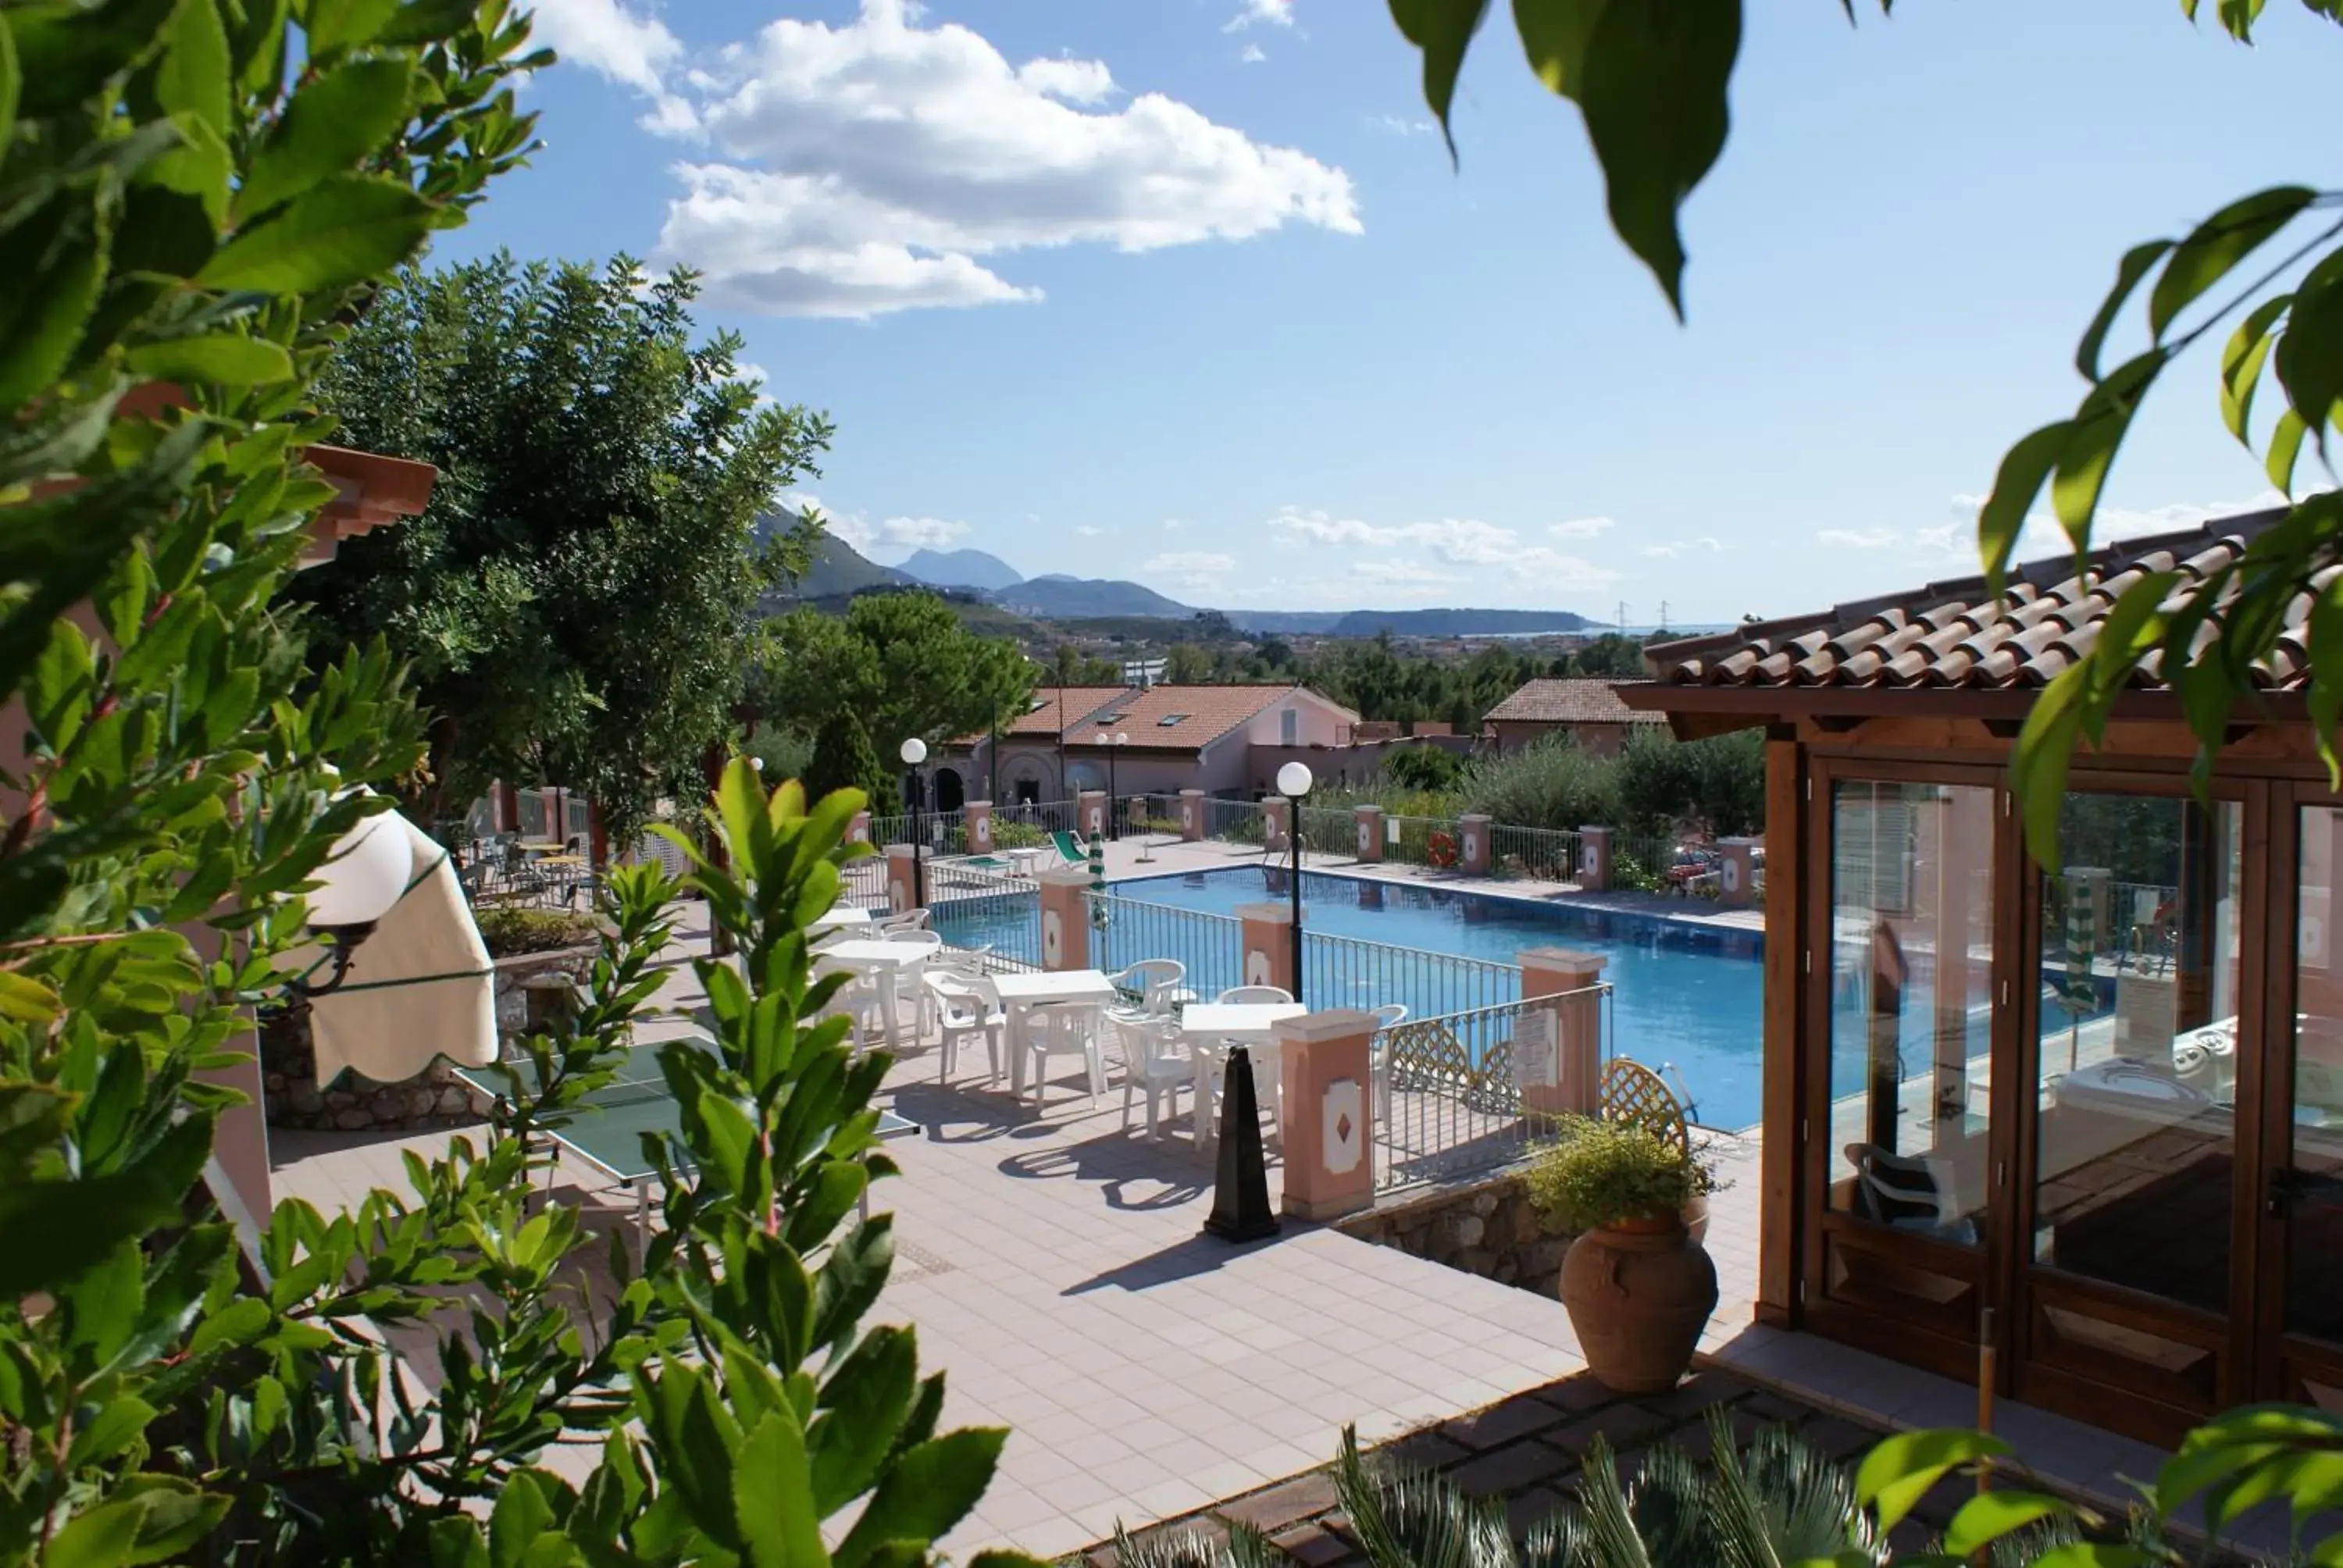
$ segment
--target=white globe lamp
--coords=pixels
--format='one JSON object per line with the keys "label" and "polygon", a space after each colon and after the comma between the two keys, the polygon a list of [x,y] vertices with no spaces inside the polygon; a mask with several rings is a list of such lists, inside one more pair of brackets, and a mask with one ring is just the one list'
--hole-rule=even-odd
{"label": "white globe lamp", "polygon": [[918,767],[927,759],[928,749],[923,739],[914,735],[903,741],[900,752],[901,759],[907,766]]}
{"label": "white globe lamp", "polygon": [[1297,799],[1307,795],[1313,782],[1312,771],[1305,763],[1296,760],[1287,762],[1280,768],[1276,779],[1280,793],[1292,799]]}

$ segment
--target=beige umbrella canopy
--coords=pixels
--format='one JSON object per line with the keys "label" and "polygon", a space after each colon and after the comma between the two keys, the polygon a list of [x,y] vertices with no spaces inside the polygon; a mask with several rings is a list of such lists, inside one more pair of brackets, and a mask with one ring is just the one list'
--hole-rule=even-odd
{"label": "beige umbrella canopy", "polygon": [[[339,988],[310,1002],[317,1081],[324,1086],[348,1068],[376,1081],[393,1082],[414,1077],[441,1056],[458,1066],[488,1064],[498,1057],[493,966],[446,849],[395,810],[374,819],[376,834],[397,834],[408,855],[406,890],[350,957],[347,978]],[[291,955],[297,968],[324,954],[314,948],[308,955]]]}

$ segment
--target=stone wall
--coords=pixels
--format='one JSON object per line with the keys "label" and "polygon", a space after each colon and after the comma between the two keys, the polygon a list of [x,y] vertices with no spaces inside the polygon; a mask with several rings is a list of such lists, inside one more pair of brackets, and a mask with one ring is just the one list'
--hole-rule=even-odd
{"label": "stone wall", "polygon": [[1408,1193],[1336,1223],[1342,1232],[1474,1274],[1544,1294],[1557,1290],[1560,1267],[1571,1237],[1546,1233],[1530,1203],[1521,1171],[1516,1168],[1423,1192]]}
{"label": "stone wall", "polygon": [[[400,1082],[384,1083],[347,1071],[328,1085],[318,1084],[306,1012],[276,1013],[262,1021],[259,1042],[268,1121],[276,1126],[322,1131],[416,1131],[457,1125],[477,1120],[473,1096],[444,1060],[437,1060],[423,1072]],[[527,985],[534,978],[557,974],[582,980],[598,950],[589,946],[510,956],[495,960],[496,1014],[500,1039],[528,1027]]]}

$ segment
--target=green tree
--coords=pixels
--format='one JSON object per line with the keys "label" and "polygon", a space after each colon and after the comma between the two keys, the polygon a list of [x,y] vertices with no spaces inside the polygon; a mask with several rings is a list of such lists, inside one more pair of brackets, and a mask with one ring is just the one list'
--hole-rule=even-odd
{"label": "green tree", "polygon": [[[2217,387],[2224,427],[2290,496],[2306,444],[2327,460],[2343,395],[2343,193],[2286,184],[2238,197],[2182,236],[2148,240],[2127,251],[2073,357],[2085,386],[2073,415],[2028,432],[2004,456],[1978,518],[1978,549],[1989,578],[1998,587],[2026,518],[2043,493],[2079,558],[2089,548],[2105,485],[2136,411],[2181,356],[2222,329]],[[2112,608],[2089,651],[2043,691],[2014,750],[2013,773],[2035,855],[2056,866],[2060,804],[2076,746],[2101,739],[2117,699],[2145,659],[2177,691],[2198,746],[2193,778],[2201,789],[2210,776],[2237,702],[2252,699],[2298,596],[2308,598],[2308,705],[2331,779],[2343,782],[2336,730],[2343,708],[2343,587],[2325,569],[2343,553],[2343,489],[2304,497],[2239,559],[2198,580],[2174,570],[2144,572]],[[1543,84],[1579,106],[1618,236],[1650,269],[1681,319],[1685,256],[1677,213],[1722,154],[1728,132],[1727,97],[1742,33],[1742,0],[1689,0],[1651,6],[1590,0],[1516,0],[1511,10],[1526,61]],[[1486,0],[1388,0],[1397,27],[1421,52],[1425,98],[1444,128],[1463,61],[1489,7]],[[2233,40],[2249,42],[2262,0],[2226,0],[2212,10]],[[2106,350],[2127,306],[2145,288],[2145,327],[2108,366]],[[2343,24],[2343,0],[2303,0],[2311,14]],[[2180,0],[2185,16],[2198,16],[2198,0]]]}
{"label": "green tree", "polygon": [[853,789],[866,793],[875,815],[891,815],[904,809],[900,776],[880,759],[861,718],[850,709],[838,708],[824,718],[814,733],[803,775],[809,792],[822,796],[838,789]]}
{"label": "green tree", "polygon": [[[750,682],[752,698],[763,716],[818,736],[830,734],[836,716],[850,714],[882,762],[896,758],[904,740],[916,736],[933,745],[957,736],[980,731],[1023,710],[1032,688],[1032,668],[1012,641],[970,632],[944,599],[922,590],[860,596],[841,618],[803,607],[769,624],[759,670]],[[820,777],[851,778],[858,787],[868,775],[823,771]]]}
{"label": "green tree", "polygon": [[433,463],[441,473],[424,517],[353,542],[328,566],[303,575],[295,587],[326,649],[377,634],[411,664],[430,719],[429,786],[420,803],[431,819],[457,814],[494,779],[554,781],[596,799],[615,835],[628,839],[659,797],[696,794],[707,750],[730,731],[746,634],[759,593],[804,559],[806,529],[759,549],[752,530],[778,489],[810,474],[831,433],[828,420],[801,407],[760,407],[756,386],[734,378],[739,337],[728,332],[693,343],[694,274],[679,268],[655,281],[625,256],[606,266],[520,264],[502,256],[436,272],[406,271],[375,300],[322,378],[323,396],[354,445]]}
{"label": "green tree", "polygon": [[1443,791],[1455,788],[1464,770],[1464,759],[1444,749],[1425,743],[1394,749],[1383,759],[1380,772],[1400,789],[1430,792]]}
{"label": "green tree", "polygon": [[1182,641],[1172,644],[1166,652],[1162,679],[1169,684],[1203,684],[1211,681],[1215,674],[1212,657],[1199,644]]}

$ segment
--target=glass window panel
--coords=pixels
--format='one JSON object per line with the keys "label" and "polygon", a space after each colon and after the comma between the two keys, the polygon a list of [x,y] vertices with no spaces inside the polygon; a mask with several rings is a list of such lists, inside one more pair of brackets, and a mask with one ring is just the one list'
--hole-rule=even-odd
{"label": "glass window panel", "polygon": [[1992,974],[1994,793],[1985,787],[1842,780],[1833,784],[1831,876],[1833,917],[1830,1079],[1829,1201],[1838,1211],[1956,1245],[1978,1245],[1985,1229]]}
{"label": "glass window panel", "polygon": [[2343,955],[2342,899],[2343,809],[2318,806],[2301,812],[2297,951],[2297,1000],[2290,1093],[2292,1105],[2286,1209],[2286,1326],[2288,1332],[2343,1344]]}
{"label": "glass window panel", "polygon": [[2241,812],[2233,803],[2077,792],[2066,798],[2060,823],[2061,874],[2045,877],[2034,1255],[2036,1262],[2213,1311],[2227,1308],[2241,879]]}

